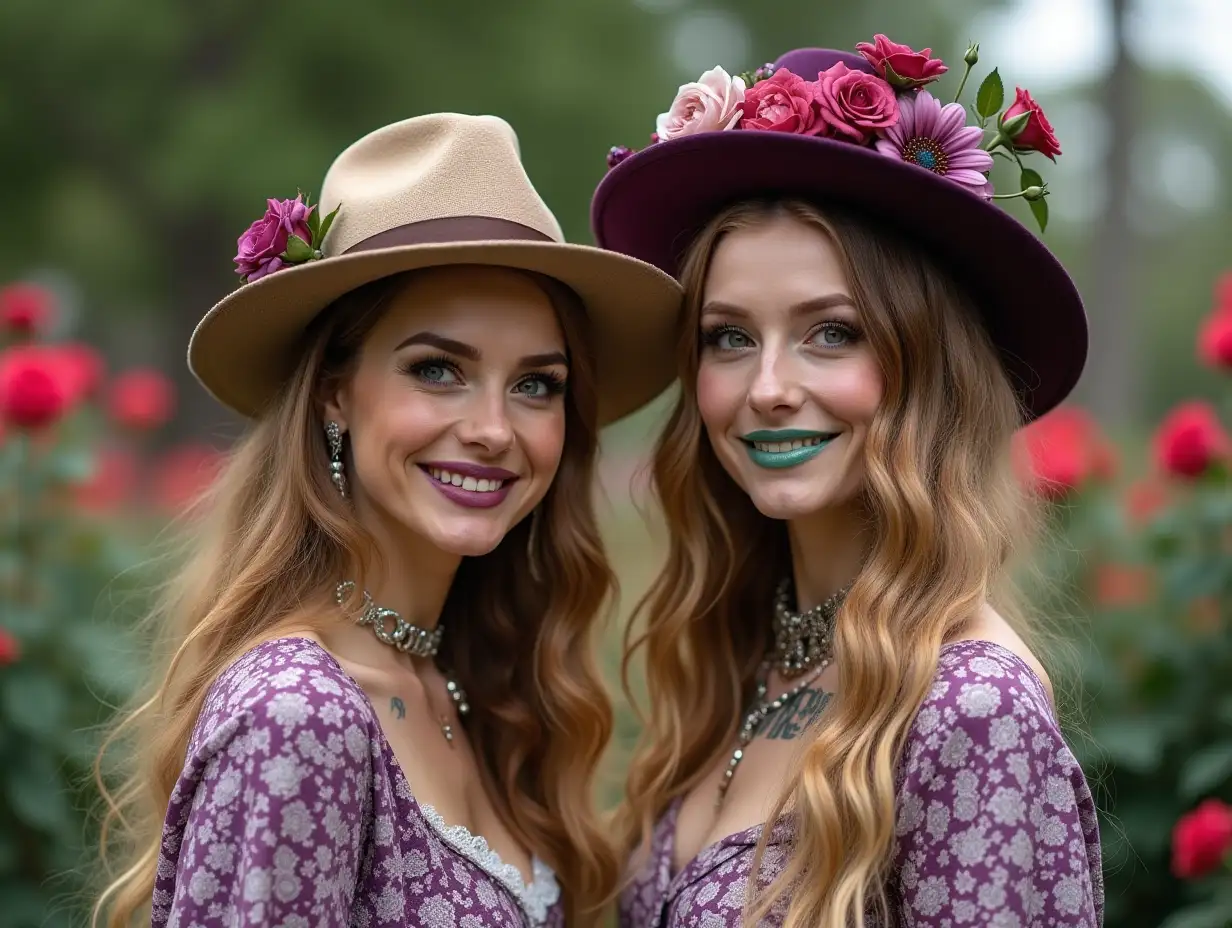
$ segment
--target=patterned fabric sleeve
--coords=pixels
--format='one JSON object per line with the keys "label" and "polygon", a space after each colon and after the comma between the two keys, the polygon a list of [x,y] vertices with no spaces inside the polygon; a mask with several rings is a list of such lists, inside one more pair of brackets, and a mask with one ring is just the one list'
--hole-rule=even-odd
{"label": "patterned fabric sleeve", "polygon": [[[287,665],[276,660],[266,663],[242,662],[217,683],[198,723],[184,771],[171,798],[154,901],[154,924],[198,928],[245,925],[311,928],[347,925],[360,871],[373,774],[367,720],[333,675],[320,667]],[[182,828],[183,840],[179,847],[170,846]]]}
{"label": "patterned fabric sleeve", "polygon": [[969,643],[943,653],[935,686],[922,707],[908,741],[900,774],[896,863],[891,891],[898,897],[904,927],[941,928],[974,925],[1007,928],[1097,928],[1102,917],[1102,897],[1094,807],[1083,774],[1064,741],[1038,679],[1011,653],[986,643]]}

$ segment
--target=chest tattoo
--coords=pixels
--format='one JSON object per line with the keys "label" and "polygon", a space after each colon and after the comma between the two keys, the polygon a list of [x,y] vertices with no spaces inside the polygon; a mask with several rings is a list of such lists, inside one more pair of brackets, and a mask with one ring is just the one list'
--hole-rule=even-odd
{"label": "chest tattoo", "polygon": [[765,738],[769,740],[793,740],[799,737],[817,720],[832,697],[832,693],[806,687],[798,694],[779,709],[766,717],[756,731],[755,738]]}
{"label": "chest tattoo", "polygon": [[390,705],[391,711],[396,715],[397,719],[401,719],[405,718],[406,712],[405,705],[402,699],[398,697],[392,697]]}

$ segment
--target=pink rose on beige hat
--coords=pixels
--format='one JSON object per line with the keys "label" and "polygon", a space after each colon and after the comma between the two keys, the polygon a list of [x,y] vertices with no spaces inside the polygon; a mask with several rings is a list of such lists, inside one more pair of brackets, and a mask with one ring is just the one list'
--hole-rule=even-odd
{"label": "pink rose on beige hat", "polygon": [[819,75],[815,85],[820,117],[830,131],[826,134],[864,145],[875,134],[896,124],[899,117],[899,108],[894,90],[886,81],[875,75],[849,68],[841,60]]}
{"label": "pink rose on beige hat", "polygon": [[814,85],[785,68],[780,68],[768,79],[760,81],[747,90],[741,107],[743,114],[741,129],[783,132],[795,134],[818,135],[827,128],[818,116]]}
{"label": "pink rose on beige hat", "polygon": [[740,105],[745,97],[745,83],[741,77],[733,77],[721,67],[714,67],[702,75],[698,81],[685,84],[680,87],[670,109],[656,118],[656,133],[659,139],[664,141],[706,131],[719,131],[732,128],[739,120],[741,115]]}

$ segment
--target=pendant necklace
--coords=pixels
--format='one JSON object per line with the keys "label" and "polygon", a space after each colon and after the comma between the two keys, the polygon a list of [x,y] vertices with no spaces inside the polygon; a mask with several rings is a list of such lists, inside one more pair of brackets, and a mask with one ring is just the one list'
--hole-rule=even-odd
{"label": "pendant necklace", "polygon": [[[368,591],[363,590],[363,605],[360,615],[354,621],[359,625],[369,625],[379,640],[403,653],[418,657],[434,658],[438,652],[443,632],[442,625],[430,630],[406,622],[396,611],[375,605]],[[470,709],[465,693],[452,674],[446,673],[446,689],[459,718],[465,717]],[[338,584],[335,593],[336,602],[341,607],[357,585],[349,580]],[[437,721],[443,736],[452,748],[454,739],[453,725],[447,715],[439,715]]]}
{"label": "pendant necklace", "polygon": [[[752,705],[746,712],[738,733],[737,744],[719,783],[715,804],[716,811],[722,806],[732,779],[759,727],[769,715],[789,704],[807,688],[832,663],[834,620],[849,588],[841,589],[821,604],[802,614],[789,611],[790,583],[785,578],[777,590],[774,611],[775,648],[770,659],[762,664],[757,675],[756,693]],[[803,676],[790,690],[771,701],[766,701],[769,673],[773,667],[786,681]]]}

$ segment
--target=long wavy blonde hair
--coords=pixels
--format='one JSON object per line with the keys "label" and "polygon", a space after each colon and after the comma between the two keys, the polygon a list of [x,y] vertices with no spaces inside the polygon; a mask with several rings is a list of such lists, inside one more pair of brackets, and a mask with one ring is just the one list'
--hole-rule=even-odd
{"label": "long wavy blonde hair", "polygon": [[[302,360],[279,398],[239,444],[211,494],[200,504],[183,564],[150,618],[161,660],[144,696],[113,730],[95,768],[105,800],[102,847],[108,884],[95,906],[94,923],[119,928],[146,912],[154,887],[162,821],[206,692],[219,673],[253,645],[285,629],[316,629],[338,620],[333,586],[372,550],[371,540],[330,484],[319,402],[323,385],[350,375],[360,347],[403,278],[395,276],[352,292],[320,316],[307,334]],[[591,780],[613,728],[610,704],[593,655],[592,639],[614,583],[593,515],[592,481],[597,439],[597,402],[586,321],[572,294],[544,278],[560,319],[570,356],[565,445],[557,476],[539,507],[537,532],[526,518],[489,555],[463,560],[443,610],[451,632],[441,646],[441,662],[453,670],[469,696],[468,728],[486,785],[516,837],[554,867],[560,879],[570,925],[590,923],[618,877],[619,861],[592,808]],[[124,744],[128,778],[113,792],[106,776],[108,747]]]}
{"label": "long wavy blonde hair", "polygon": [[655,449],[652,476],[670,538],[666,565],[639,605],[625,638],[624,680],[631,701],[630,662],[644,650],[647,712],[627,780],[627,802],[618,817],[626,851],[647,847],[653,823],[673,800],[694,788],[731,748],[738,717],[752,695],[755,673],[768,651],[769,614],[776,583],[792,570],[785,525],[762,516],[722,467],[705,436],[696,400],[699,313],[711,257],[724,234],[787,215],[821,231],[835,247],[884,378],[884,398],[866,439],[864,498],[872,527],[869,551],[836,623],[835,662],[841,674],[840,692],[820,719],[769,820],[789,815],[795,828],[788,870],[745,908],[749,924],[782,911],[786,928],[841,928],[863,924],[866,911],[886,913],[886,883],[895,835],[895,773],[907,733],[936,673],[940,649],[988,600],[1022,624],[1004,568],[1014,545],[1033,529],[1031,510],[1018,487],[1010,461],[1010,438],[1023,419],[1020,405],[974,307],[955,284],[911,244],[848,214],[790,201],[737,203],[714,218],[693,243],[683,267],[686,305],[679,337],[681,396]]}

